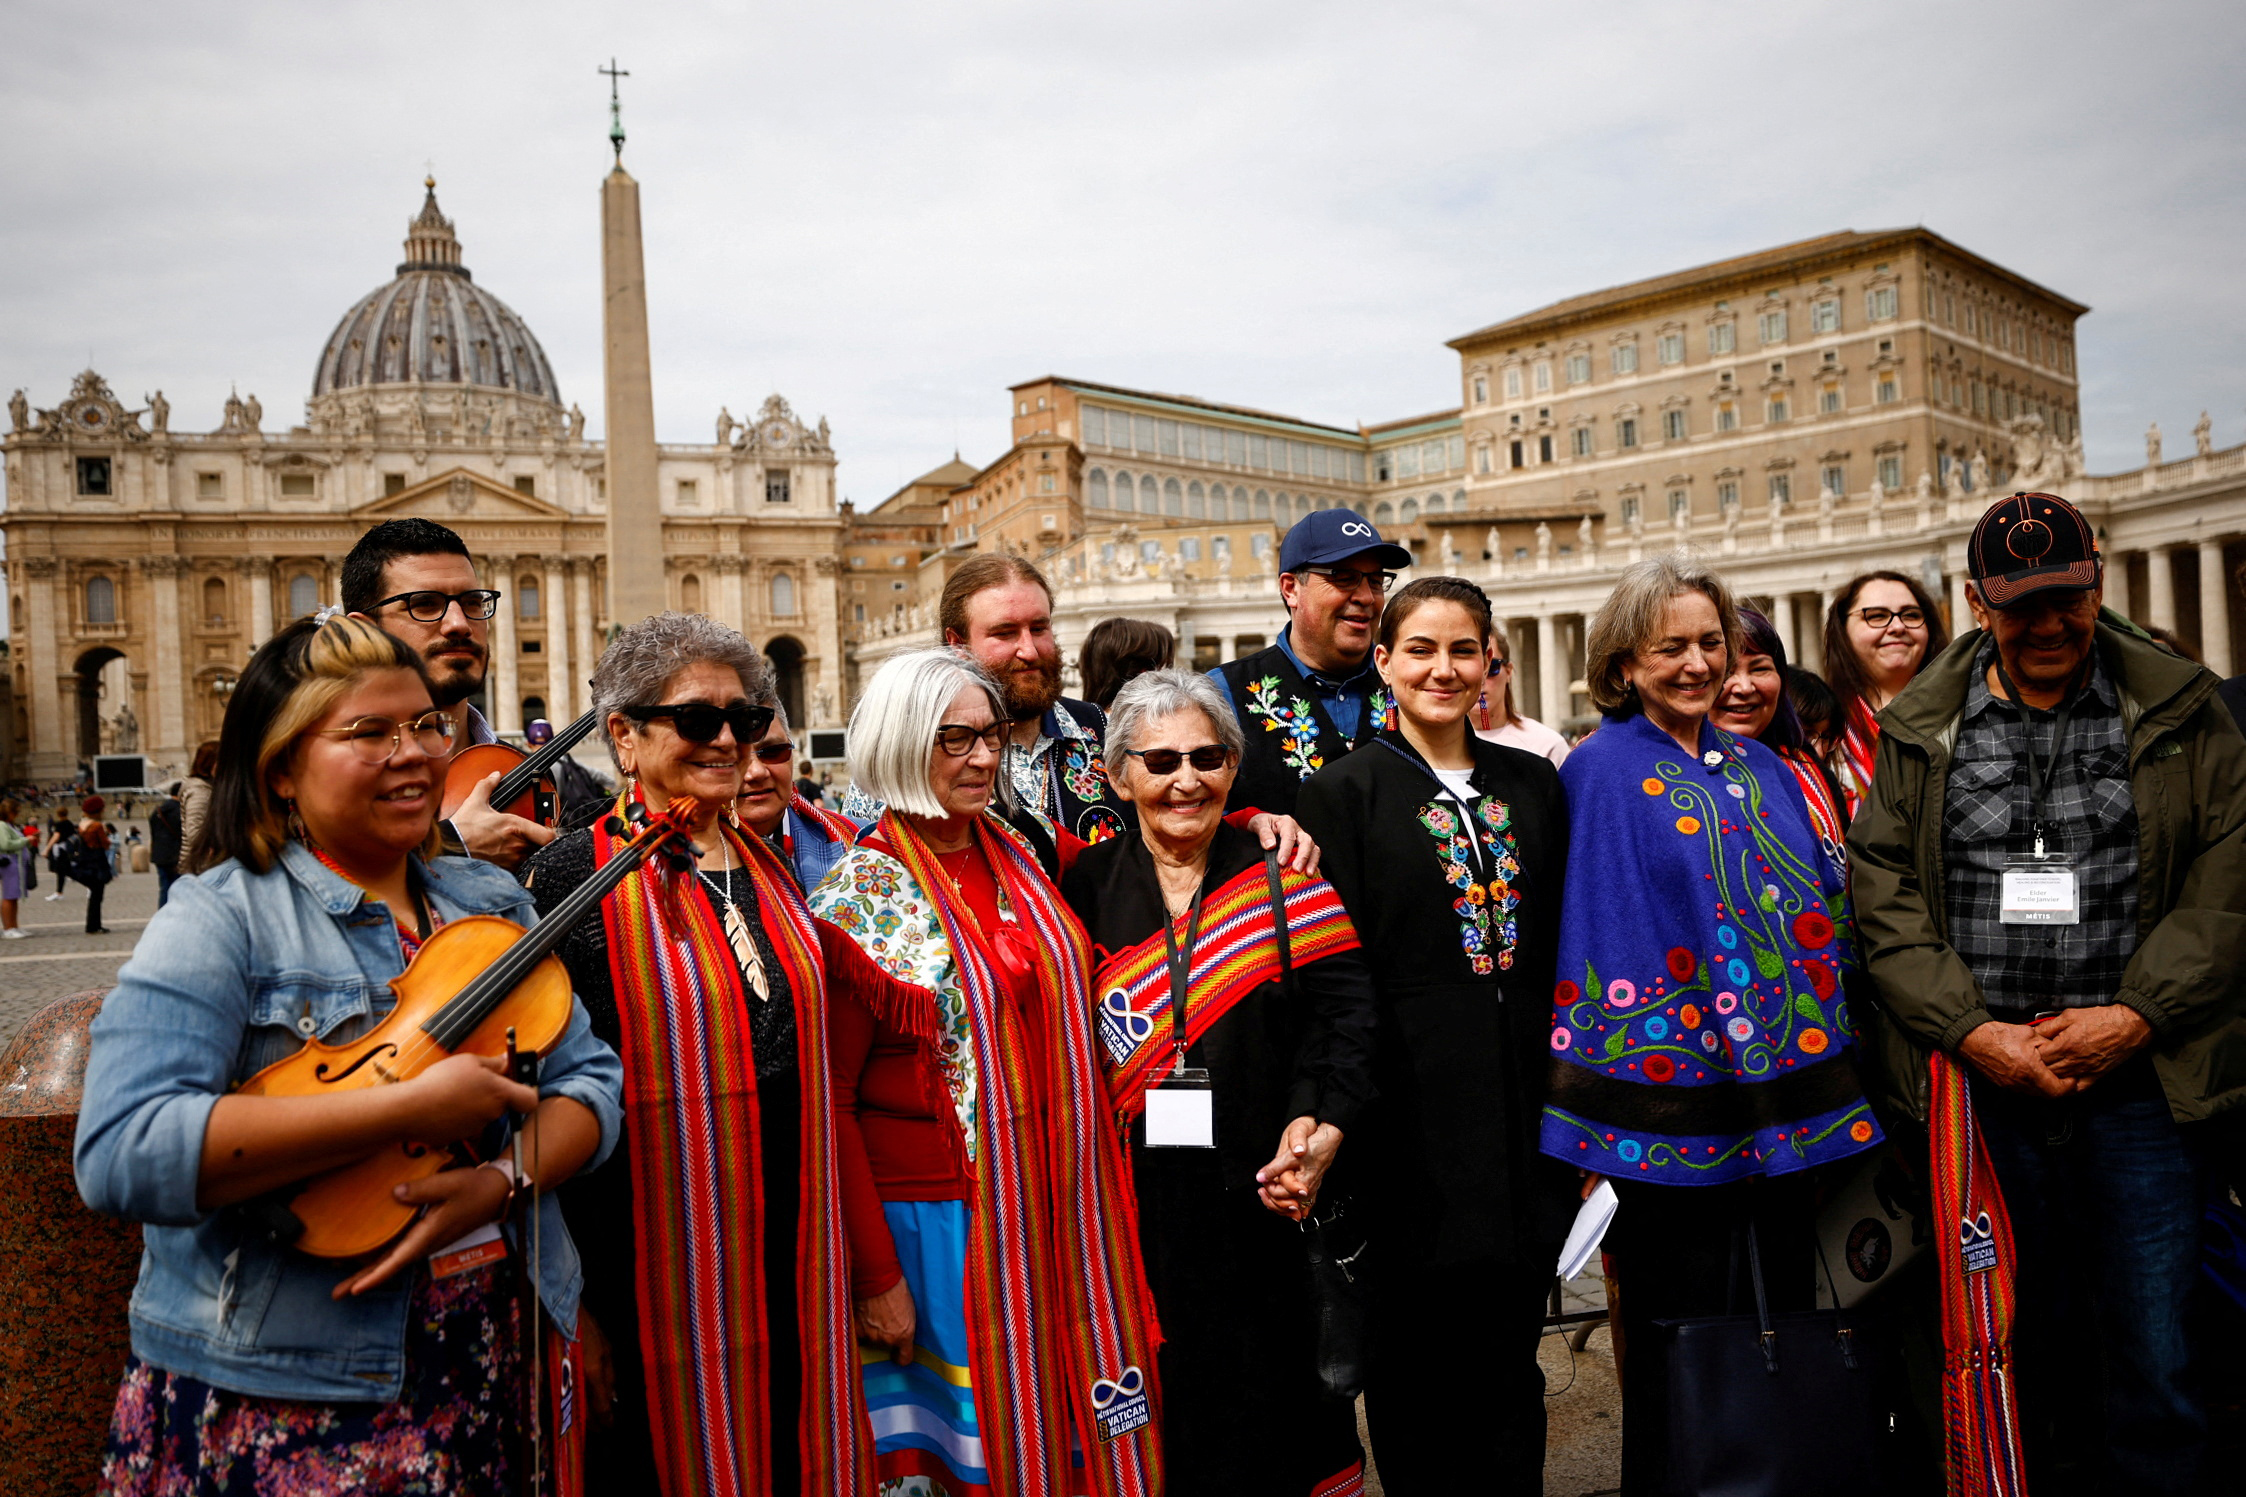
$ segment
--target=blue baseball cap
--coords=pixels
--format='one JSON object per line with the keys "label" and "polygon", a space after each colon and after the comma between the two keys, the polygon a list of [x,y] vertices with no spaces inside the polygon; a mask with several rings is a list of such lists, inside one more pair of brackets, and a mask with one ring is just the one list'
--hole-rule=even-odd
{"label": "blue baseball cap", "polygon": [[1323,564],[1368,555],[1386,569],[1409,568],[1414,560],[1406,547],[1384,541],[1371,521],[1347,508],[1313,511],[1294,524],[1284,536],[1280,551],[1279,571],[1292,572],[1309,565]]}

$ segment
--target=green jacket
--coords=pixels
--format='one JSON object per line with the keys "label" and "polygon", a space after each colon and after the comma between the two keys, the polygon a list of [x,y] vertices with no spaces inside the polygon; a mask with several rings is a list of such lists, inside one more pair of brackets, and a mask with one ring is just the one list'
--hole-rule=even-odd
{"label": "green jacket", "polygon": [[[2154,1063],[2177,1121],[2200,1121],[2246,1104],[2246,740],[2216,696],[2217,678],[2130,631],[2101,621],[2094,636],[2104,664],[2119,688],[2139,835],[2139,942],[2116,996],[2152,1025]],[[1927,1116],[1930,1047],[1955,1051],[1967,1032],[1992,1019],[1973,976],[1947,940],[1943,831],[1946,782],[1981,630],[1958,638],[1884,710],[1871,790],[1851,827],[1852,893],[1861,952],[1878,1000],[1856,1017],[1864,1030],[1863,1079],[1875,1100],[1921,1121]]]}

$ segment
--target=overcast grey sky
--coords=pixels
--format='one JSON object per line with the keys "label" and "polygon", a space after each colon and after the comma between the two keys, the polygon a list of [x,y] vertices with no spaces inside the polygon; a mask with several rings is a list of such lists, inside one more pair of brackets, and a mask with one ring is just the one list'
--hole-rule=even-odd
{"label": "overcast grey sky", "polygon": [[13,7],[0,56],[0,383],[51,406],[89,358],[129,403],[161,386],[182,430],[215,427],[229,384],[262,397],[269,427],[300,421],[319,347],[347,306],[389,279],[429,161],[478,281],[522,313],[599,431],[598,182],[608,166],[605,58],[625,66],[626,163],[643,184],[658,428],[662,439],[708,441],[721,402],[742,417],[774,389],[835,428],[843,492],[868,505],[952,452],[988,462],[1007,442],[1005,385],[1049,372],[1205,396],[1340,423],[1394,419],[1456,402],[1456,361],[1442,340],[1570,294],[1838,229],[1923,224],[2092,308],[2079,338],[2088,457],[2100,472],[2141,463],[2144,424],[2158,418],[2176,451],[2204,406],[2223,446],[2246,439],[2246,175],[2241,172],[2246,12],[2229,2],[1839,5],[1306,3],[541,5],[393,0],[385,4],[134,5]]}

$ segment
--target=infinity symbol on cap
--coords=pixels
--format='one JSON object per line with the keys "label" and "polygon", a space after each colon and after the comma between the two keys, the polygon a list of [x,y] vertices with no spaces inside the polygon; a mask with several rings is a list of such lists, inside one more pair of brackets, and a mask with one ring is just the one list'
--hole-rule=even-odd
{"label": "infinity symbol on cap", "polygon": [[1104,1409],[1121,1397],[1136,1396],[1144,1386],[1144,1377],[1140,1369],[1134,1365],[1127,1368],[1118,1379],[1111,1381],[1104,1378],[1096,1379],[1092,1392],[1095,1408]]}

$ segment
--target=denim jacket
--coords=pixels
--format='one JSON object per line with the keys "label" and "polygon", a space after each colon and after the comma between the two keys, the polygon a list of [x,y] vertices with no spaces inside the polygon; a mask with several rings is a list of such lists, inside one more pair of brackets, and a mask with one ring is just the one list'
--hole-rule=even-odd
{"label": "denim jacket", "polygon": [[[213,1106],[230,1088],[316,1037],[335,1044],[363,1034],[395,1006],[389,984],[404,967],[390,912],[292,841],[273,870],[257,875],[234,860],[178,882],[147,928],[95,1021],[74,1154],[78,1188],[89,1207],[144,1222],[144,1258],[129,1309],[133,1352],[145,1362],[245,1394],[296,1400],[393,1400],[401,1395],[412,1270],[355,1299],[336,1303],[329,1293],[357,1264],[316,1258],[274,1244],[237,1209],[202,1210],[196,1200],[206,1124]],[[593,1035],[580,1002],[563,1037],[545,1061],[542,1090],[582,1102],[599,1120],[600,1141],[589,1169],[613,1150],[621,1120],[622,1070],[614,1051]],[[443,919],[493,913],[527,925],[536,919],[530,896],[503,870],[463,858],[440,857],[420,869],[429,898]],[[582,1274],[554,1194],[540,1201],[539,1290],[556,1323],[573,1333]]]}

